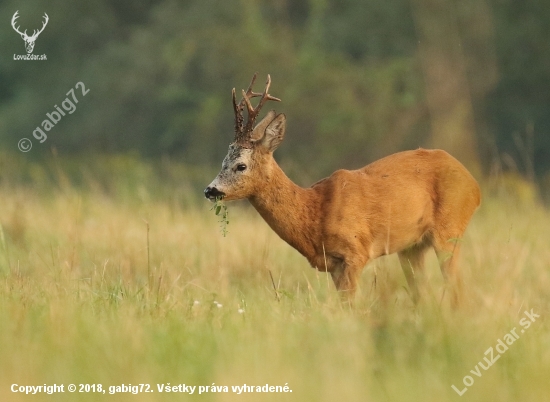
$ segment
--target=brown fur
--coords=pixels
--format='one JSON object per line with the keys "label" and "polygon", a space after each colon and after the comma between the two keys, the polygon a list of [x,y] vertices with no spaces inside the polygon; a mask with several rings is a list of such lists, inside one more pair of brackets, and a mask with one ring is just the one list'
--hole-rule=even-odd
{"label": "brown fur", "polygon": [[430,246],[434,248],[440,261],[442,273],[453,285],[453,300],[456,304],[460,291],[460,279],[456,263],[462,236],[472,215],[480,204],[480,192],[478,184],[462,164],[444,151],[420,149],[393,154],[357,170],[339,170],[307,189],[297,186],[283,172],[270,154],[263,155],[268,166],[261,169],[267,173],[248,198],[263,218],[280,237],[306,257],[313,267],[330,272],[337,289],[352,297],[356,290],[358,278],[367,262],[382,255],[397,253],[415,302],[419,295],[414,275],[423,268],[424,254]]}
{"label": "brown fur", "polygon": [[[452,300],[455,305],[460,295],[461,284],[457,264],[460,240],[473,214],[480,204],[480,192],[478,184],[461,163],[444,151],[420,149],[393,154],[357,170],[339,170],[307,189],[297,186],[283,172],[273,158],[273,153],[283,140],[286,127],[286,116],[270,111],[252,131],[243,128],[242,104],[247,103],[249,119],[246,127],[251,127],[264,101],[277,99],[268,94],[270,79],[269,75],[263,95],[252,93],[255,75],[241,103],[237,104],[234,90],[233,95],[236,123],[235,141],[230,147],[219,174],[205,190],[205,196],[212,201],[221,198],[228,200],[247,198],[273,230],[284,240],[306,257],[314,268],[330,272],[337,289],[351,300],[356,290],[359,276],[367,262],[382,255],[397,253],[415,302],[419,297],[417,279],[423,269],[425,253],[430,246],[435,249],[443,275],[452,286]],[[252,108],[249,97],[262,95],[257,108]]]}

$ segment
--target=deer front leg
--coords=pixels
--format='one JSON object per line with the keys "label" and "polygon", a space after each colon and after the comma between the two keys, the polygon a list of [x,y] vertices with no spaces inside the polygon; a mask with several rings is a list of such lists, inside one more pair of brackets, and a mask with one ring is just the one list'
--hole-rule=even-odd
{"label": "deer front leg", "polygon": [[337,289],[339,292],[342,300],[351,304],[353,301],[357,287],[358,281],[364,264],[355,264],[346,262],[346,260],[342,258],[334,258],[333,256],[332,261],[329,271]]}

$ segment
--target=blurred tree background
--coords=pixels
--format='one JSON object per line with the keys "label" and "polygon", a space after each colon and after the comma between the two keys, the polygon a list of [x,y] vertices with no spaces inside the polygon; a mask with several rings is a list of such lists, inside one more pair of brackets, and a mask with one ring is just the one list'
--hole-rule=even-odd
{"label": "blurred tree background", "polygon": [[[239,1],[93,0],[86,2],[5,0],[0,5],[0,147],[16,153],[20,137],[31,138],[34,148],[25,156],[35,160],[55,148],[58,155],[111,154],[133,152],[146,158],[168,157],[196,167],[219,166],[234,132],[230,88],[245,88],[255,70],[261,74],[257,86],[262,86],[267,72],[273,77],[271,93],[284,101],[270,106],[288,115],[287,138],[276,155],[291,175],[299,173],[302,181],[314,180],[340,167],[356,168],[394,151],[422,147],[444,147],[478,174],[509,170],[519,172],[531,180],[550,180],[550,3],[546,0],[338,0],[243,0]],[[75,113],[66,116],[47,133],[48,138],[42,145],[31,133],[79,81],[91,91],[79,100]],[[34,54],[47,54],[47,61],[15,61],[13,54],[25,54],[24,43],[9,24],[16,9],[20,13],[19,24],[30,32],[41,26],[44,11],[49,15],[49,23],[36,42]]]}

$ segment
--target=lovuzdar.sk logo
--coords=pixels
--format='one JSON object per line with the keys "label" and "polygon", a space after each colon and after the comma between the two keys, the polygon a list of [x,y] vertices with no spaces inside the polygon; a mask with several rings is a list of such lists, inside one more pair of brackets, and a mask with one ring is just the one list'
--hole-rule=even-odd
{"label": "lovuzdar.sk logo", "polygon": [[21,33],[20,27],[15,24],[18,17],[19,19],[18,11],[16,11],[12,18],[11,23],[14,30],[21,36],[25,43],[25,47],[27,54],[23,55],[18,55],[14,54],[14,60],[48,60],[45,54],[40,55],[36,55],[32,54],[35,45],[35,41],[42,32],[48,23],[49,19],[48,15],[45,12],[43,17],[44,19],[42,26],[39,30],[33,30],[33,34],[29,36],[26,29]]}

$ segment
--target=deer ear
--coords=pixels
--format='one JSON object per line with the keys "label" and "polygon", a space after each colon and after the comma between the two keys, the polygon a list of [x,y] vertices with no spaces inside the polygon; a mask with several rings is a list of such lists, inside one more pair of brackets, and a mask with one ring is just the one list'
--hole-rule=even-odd
{"label": "deer ear", "polygon": [[252,132],[251,137],[251,142],[255,142],[261,139],[264,135],[264,133],[268,125],[272,122],[276,115],[276,113],[274,110],[270,110],[267,114],[255,127]]}
{"label": "deer ear", "polygon": [[271,121],[265,130],[265,133],[262,139],[260,140],[263,147],[270,152],[274,152],[283,140],[286,128],[286,116],[282,113],[281,113]]}

